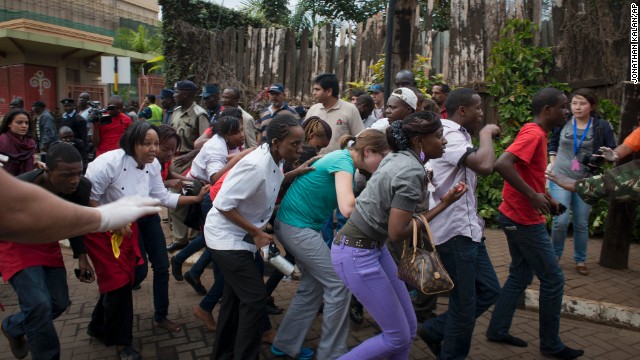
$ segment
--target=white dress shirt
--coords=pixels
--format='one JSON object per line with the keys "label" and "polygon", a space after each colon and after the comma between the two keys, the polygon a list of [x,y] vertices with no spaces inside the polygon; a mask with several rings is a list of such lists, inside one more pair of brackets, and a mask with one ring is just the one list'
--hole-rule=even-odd
{"label": "white dress shirt", "polygon": [[450,120],[442,119],[443,135],[447,141],[446,150],[441,158],[433,159],[429,161],[433,170],[433,177],[432,182],[435,187],[433,195],[434,201],[430,204],[432,208],[438,204],[443,196],[456,184],[461,181],[465,182],[468,190],[461,199],[453,203],[437,216],[429,222],[432,230],[435,244],[439,245],[444,243],[456,236],[465,236],[476,242],[480,242],[483,236],[484,222],[477,212],[477,200],[475,194],[477,183],[477,176],[475,172],[464,164],[466,158],[473,150],[473,145],[471,137],[464,127]]}
{"label": "white dress shirt", "polygon": [[158,199],[164,207],[175,208],[177,205],[179,194],[170,193],[165,187],[161,175],[161,166],[156,158],[153,163],[145,164],[144,169],[138,169],[138,164],[134,158],[125,154],[124,150],[118,149],[104,153],[89,164],[85,176],[91,180],[92,186],[90,199],[105,204],[113,202],[123,197],[136,195]]}
{"label": "white dress shirt", "polygon": [[255,245],[242,241],[248,232],[233,223],[220,213],[219,209],[225,211],[236,209],[240,215],[255,226],[261,228],[266,224],[272,215],[278,193],[284,177],[281,164],[277,164],[272,157],[268,144],[263,144],[241,160],[231,169],[213,203],[212,207],[207,216],[204,228],[204,233],[207,245],[210,249],[223,250],[246,250],[252,252],[257,250]]}
{"label": "white dress shirt", "polygon": [[207,141],[192,162],[191,168],[189,172],[190,176],[194,178],[210,184],[210,177],[216,173],[227,164],[227,156],[239,152],[239,148],[228,150],[227,144],[225,140],[222,136],[215,134],[212,138]]}

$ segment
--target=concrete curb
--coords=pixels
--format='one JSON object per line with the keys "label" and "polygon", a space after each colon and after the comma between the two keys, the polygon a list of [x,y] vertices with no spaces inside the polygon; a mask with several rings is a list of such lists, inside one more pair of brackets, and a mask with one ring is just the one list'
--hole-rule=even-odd
{"label": "concrete curb", "polygon": [[[565,295],[563,297],[561,314],[604,324],[622,326],[640,330],[640,309],[611,303],[597,301]],[[525,305],[527,309],[535,310],[539,310],[539,291],[527,289],[525,293]]]}

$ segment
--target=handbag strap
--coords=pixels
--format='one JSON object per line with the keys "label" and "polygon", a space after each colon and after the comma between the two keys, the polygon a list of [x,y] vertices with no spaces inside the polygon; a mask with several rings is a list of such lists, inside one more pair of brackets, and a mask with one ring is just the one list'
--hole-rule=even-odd
{"label": "handbag strap", "polygon": [[436,251],[435,245],[433,241],[433,237],[428,222],[425,217],[422,213],[418,213],[417,215],[420,219],[424,227],[427,232],[429,244],[431,248],[431,251],[434,252]]}

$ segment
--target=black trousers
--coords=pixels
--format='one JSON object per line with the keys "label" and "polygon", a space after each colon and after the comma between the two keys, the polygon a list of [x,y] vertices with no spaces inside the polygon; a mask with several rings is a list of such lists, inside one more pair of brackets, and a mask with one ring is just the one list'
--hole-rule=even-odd
{"label": "black trousers", "polygon": [[114,345],[132,345],[133,310],[132,287],[128,284],[120,288],[106,293],[101,294],[97,303],[91,316],[91,321],[88,327],[88,333],[92,336],[103,340],[105,345],[109,346]]}
{"label": "black trousers", "polygon": [[254,253],[242,250],[216,250],[208,249],[211,253],[214,261],[218,264],[225,278],[225,285],[218,319],[216,335],[211,358],[215,360],[258,360],[262,334],[265,324],[266,308],[266,289],[261,275],[254,258]]}

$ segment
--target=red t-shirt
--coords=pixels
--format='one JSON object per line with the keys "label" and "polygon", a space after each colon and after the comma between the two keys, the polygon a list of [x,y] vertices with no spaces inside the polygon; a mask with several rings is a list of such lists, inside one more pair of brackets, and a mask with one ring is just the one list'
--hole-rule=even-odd
{"label": "red t-shirt", "polygon": [[220,190],[225,179],[229,172],[230,171],[227,171],[217,180],[215,184],[210,187],[210,196],[212,203],[215,199],[215,198]]}
{"label": "red t-shirt", "polygon": [[163,164],[163,168],[161,172],[161,176],[163,181],[166,181],[170,168],[172,164],[172,160],[169,160],[169,161]]}
{"label": "red t-shirt", "polygon": [[131,125],[131,120],[126,114],[121,113],[115,117],[112,117],[111,123],[107,124],[99,124],[97,128],[99,132],[100,139],[100,143],[96,149],[96,157],[106,152],[120,148],[119,147],[119,141],[127,127]]}
{"label": "red t-shirt", "polygon": [[[545,193],[545,171],[548,163],[547,158],[547,133],[538,125],[534,123],[529,123],[524,125],[513,142],[505,151],[510,152],[519,159],[514,163],[516,170],[520,176],[532,189],[538,193]],[[506,181],[504,181],[503,194],[503,201],[499,207],[500,211],[511,220],[522,225],[531,225],[545,223],[546,221],[545,216],[539,214],[531,205],[527,197],[518,191]]]}

